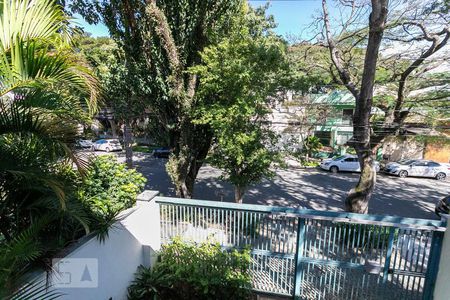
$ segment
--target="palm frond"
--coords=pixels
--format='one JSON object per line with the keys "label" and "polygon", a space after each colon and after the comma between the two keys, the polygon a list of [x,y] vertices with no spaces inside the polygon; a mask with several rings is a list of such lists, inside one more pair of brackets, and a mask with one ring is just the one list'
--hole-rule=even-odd
{"label": "palm frond", "polygon": [[[68,18],[64,13],[63,9],[53,1],[31,0],[19,0],[15,1],[5,0],[0,3],[1,7],[0,16],[0,44],[3,51],[11,48],[14,40],[18,37],[23,40],[45,40],[50,43],[55,37],[55,33],[59,34],[69,32],[68,27],[69,23]],[[66,42],[70,41],[70,35],[64,35],[64,38],[59,37],[58,39]]]}
{"label": "palm frond", "polygon": [[10,241],[3,241],[0,245],[0,285],[3,287],[14,287],[25,272],[30,263],[33,261],[43,253],[43,247],[38,238],[37,238],[39,234],[49,221],[49,217],[43,216],[33,223],[26,229],[17,235]]}
{"label": "palm frond", "polygon": [[2,299],[9,300],[36,299],[42,299],[51,300],[60,298],[64,295],[60,292],[51,290],[51,285],[48,284],[46,278],[37,277],[28,281],[24,281],[24,285],[22,285],[20,289],[8,295],[3,295]]}

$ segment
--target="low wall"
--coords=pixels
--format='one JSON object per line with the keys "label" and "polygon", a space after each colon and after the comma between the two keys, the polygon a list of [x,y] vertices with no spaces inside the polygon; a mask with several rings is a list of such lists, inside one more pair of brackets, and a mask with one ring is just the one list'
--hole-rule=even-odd
{"label": "low wall", "polygon": [[387,155],[390,161],[397,161],[403,159],[423,159],[424,153],[424,142],[418,142],[411,137],[390,137],[386,139],[383,145],[383,155]]}
{"label": "low wall", "polygon": [[433,160],[437,162],[448,163],[450,163],[450,144],[441,143],[435,142],[437,143],[427,143],[425,151],[424,158],[425,159]]}
{"label": "low wall", "polygon": [[[53,272],[49,281],[54,285],[51,289],[64,295],[60,298],[66,300],[95,300],[117,300],[126,299],[127,293],[127,288],[133,279],[139,265],[150,266],[155,258],[155,251],[159,251],[160,243],[159,206],[151,200],[158,192],[147,191],[138,196],[137,206],[121,213],[121,220],[115,223],[109,231],[108,237],[104,242],[100,242],[97,238],[93,237],[82,242],[76,248],[54,265],[55,270],[61,265],[60,273]],[[78,265],[73,269],[65,263]],[[88,271],[83,268],[87,267]]]}

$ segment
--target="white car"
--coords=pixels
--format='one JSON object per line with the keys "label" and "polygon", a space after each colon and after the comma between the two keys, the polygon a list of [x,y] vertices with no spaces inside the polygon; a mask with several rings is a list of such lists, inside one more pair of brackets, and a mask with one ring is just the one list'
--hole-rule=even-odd
{"label": "white car", "polygon": [[445,164],[438,163],[430,160],[403,159],[397,162],[392,162],[387,164],[385,168],[385,173],[396,175],[403,178],[409,176],[428,177],[435,178],[438,180],[445,180],[447,176],[450,176],[450,168]]}
{"label": "white car", "polygon": [[[335,173],[342,171],[359,172],[361,171],[360,166],[357,155],[347,155],[343,155],[332,159],[326,159],[321,162],[319,166],[323,169]],[[377,172],[380,170],[380,165],[376,160],[375,164],[375,168]]]}
{"label": "white car", "polygon": [[87,140],[81,139],[76,141],[76,145],[81,148],[92,148],[93,144],[94,143],[90,140]]}
{"label": "white car", "polygon": [[93,143],[93,150],[104,151],[108,152],[113,151],[121,151],[122,149],[122,147],[118,139],[100,139]]}

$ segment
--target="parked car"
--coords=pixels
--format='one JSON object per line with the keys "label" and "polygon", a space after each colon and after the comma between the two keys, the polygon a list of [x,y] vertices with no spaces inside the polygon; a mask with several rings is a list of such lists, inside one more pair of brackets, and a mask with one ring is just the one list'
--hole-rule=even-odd
{"label": "parked car", "polygon": [[164,147],[156,149],[153,152],[153,156],[156,158],[168,158],[170,156],[171,152],[170,148]]}
{"label": "parked car", "polygon": [[439,200],[435,208],[435,213],[439,216],[441,216],[441,214],[449,214],[450,208],[450,193],[449,195]]}
{"label": "parked car", "polygon": [[80,148],[92,148],[93,144],[94,143],[90,140],[82,139],[80,139],[76,141],[76,146]]}
{"label": "parked car", "polygon": [[108,152],[113,151],[121,151],[122,149],[122,147],[118,139],[101,139],[94,142],[93,146],[93,150],[104,151]]}
{"label": "parked car", "polygon": [[438,180],[445,180],[447,176],[450,176],[450,168],[444,164],[442,164],[429,160],[409,159],[405,159],[397,162],[392,162],[387,164],[385,168],[385,173],[396,175],[403,178],[410,176],[427,177],[434,178]]}
{"label": "parked car", "polygon": [[[356,155],[351,155],[347,154],[347,155],[338,156],[338,157],[330,159],[326,159],[321,162],[319,166],[323,169],[335,173],[341,171],[360,172],[360,165],[358,159]],[[377,172],[380,170],[379,162],[375,161],[375,168]]]}

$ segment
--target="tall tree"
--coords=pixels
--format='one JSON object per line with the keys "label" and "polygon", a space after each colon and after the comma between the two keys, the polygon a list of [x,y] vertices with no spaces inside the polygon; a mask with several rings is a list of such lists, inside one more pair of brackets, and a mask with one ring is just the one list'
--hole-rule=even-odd
{"label": "tall tree", "polygon": [[[332,26],[332,18],[328,12],[327,1],[322,0],[323,13],[319,21],[323,26],[323,41],[317,43],[328,49],[332,63],[330,71],[336,82],[346,87],[356,98],[356,107],[354,115],[354,135],[350,143],[357,151],[362,171],[357,186],[350,191],[345,203],[346,209],[354,212],[367,213],[369,201],[376,183],[376,173],[373,166],[373,154],[387,136],[397,133],[413,110],[422,101],[411,101],[419,97],[413,95],[413,87],[419,79],[423,84],[431,75],[424,75],[433,68],[433,56],[446,45],[450,37],[448,22],[449,16],[441,10],[442,1],[410,1],[406,3],[399,1],[372,0],[369,12],[363,1],[338,1],[342,9],[339,30]],[[375,105],[385,110],[386,116],[372,124],[371,108]],[[363,68],[361,73],[355,66],[360,50],[365,49]],[[377,84],[383,87],[378,89],[386,94],[374,99],[374,88]],[[449,95],[444,92],[437,96],[440,101]],[[368,26],[360,26],[363,20],[369,18]],[[431,100],[430,93],[424,93],[428,96],[418,98]],[[401,43],[410,43],[410,48],[403,48]],[[395,95],[389,95],[388,90],[395,90]]]}
{"label": "tall tree", "polygon": [[[71,1],[71,7],[78,9],[87,2],[94,7],[108,27],[112,37],[123,50],[128,70],[134,70],[133,74],[148,74],[146,82],[149,90],[133,89],[131,95],[126,95],[130,101],[130,106],[143,104],[145,112],[152,123],[157,124],[157,131],[165,132],[168,137],[168,145],[175,150],[167,166],[168,171],[176,187],[177,195],[183,197],[192,197],[195,179],[211,145],[212,133],[209,126],[193,124],[191,114],[196,109],[195,96],[198,85],[197,75],[185,71],[201,62],[200,52],[209,45],[218,41],[228,31],[230,18],[241,8],[242,0],[196,0],[192,1],[160,0],[126,0],[122,1],[114,0],[112,1]],[[82,10],[75,10],[85,14],[88,20],[97,21],[99,17]],[[132,78],[135,83],[143,80],[139,75]]]}
{"label": "tall tree", "polygon": [[196,99],[200,102],[196,123],[210,126],[213,133],[213,146],[211,152],[211,163],[224,171],[224,178],[232,183],[235,187],[235,199],[236,203],[242,203],[245,191],[249,185],[259,182],[263,177],[272,176],[271,165],[278,160],[278,156],[275,152],[275,135],[266,124],[271,99],[274,99],[280,87],[280,80],[287,69],[285,57],[286,45],[276,36],[272,33],[270,20],[266,19],[264,8],[254,10],[248,6],[244,6],[242,11],[233,18],[234,25],[230,35],[217,44],[206,48],[202,53],[203,64],[189,70],[200,77],[200,86]]}
{"label": "tall tree", "polygon": [[355,188],[350,191],[345,203],[346,209],[350,211],[364,213],[368,213],[368,202],[373,191],[376,180],[376,174],[373,155],[370,143],[370,120],[373,97],[373,91],[379,51],[386,23],[388,11],[388,0],[371,0],[371,10],[369,18],[369,30],[361,84],[359,89],[352,80],[351,76],[341,60],[338,47],[332,33],[329,14],[326,0],[322,0],[323,16],[323,21],[325,29],[325,34],[331,59],[336,69],[340,79],[347,89],[352,93],[356,100],[356,103],[354,115],[352,143],[357,153],[361,168],[361,176]]}

